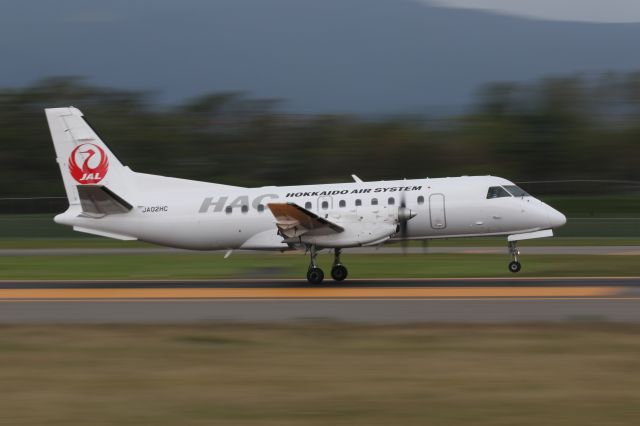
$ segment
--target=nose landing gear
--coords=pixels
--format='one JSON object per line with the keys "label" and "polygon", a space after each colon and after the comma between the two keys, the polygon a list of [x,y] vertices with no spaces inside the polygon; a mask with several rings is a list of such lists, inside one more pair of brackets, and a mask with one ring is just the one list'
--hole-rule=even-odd
{"label": "nose landing gear", "polygon": [[519,251],[517,248],[517,241],[508,241],[508,246],[512,261],[509,264],[509,270],[513,273],[518,273],[521,269],[521,265],[519,261],[518,262]]}

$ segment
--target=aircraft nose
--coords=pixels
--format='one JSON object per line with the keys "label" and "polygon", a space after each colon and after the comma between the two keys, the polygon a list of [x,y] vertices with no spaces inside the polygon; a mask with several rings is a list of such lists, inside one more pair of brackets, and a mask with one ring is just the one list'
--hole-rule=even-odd
{"label": "aircraft nose", "polygon": [[567,223],[566,222],[566,216],[560,212],[550,207],[550,212],[549,210],[548,214],[550,225],[553,229],[554,228],[560,227]]}

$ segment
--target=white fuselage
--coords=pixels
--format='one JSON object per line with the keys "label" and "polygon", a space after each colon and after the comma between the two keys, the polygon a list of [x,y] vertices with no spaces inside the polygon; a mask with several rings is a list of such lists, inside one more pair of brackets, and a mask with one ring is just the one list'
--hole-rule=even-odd
{"label": "white fuselage", "polygon": [[56,222],[100,232],[172,247],[201,250],[236,249],[282,250],[291,248],[276,231],[275,220],[268,207],[268,203],[294,203],[336,224],[344,225],[345,231],[339,234],[310,236],[302,243],[335,248],[377,244],[398,238],[398,208],[402,202],[416,215],[408,221],[404,237],[410,239],[424,239],[517,234],[537,231],[564,225],[565,216],[536,198],[529,196],[507,196],[488,199],[487,192],[490,187],[513,184],[505,179],[489,176],[467,176],[451,178],[421,179],[276,187],[244,188],[153,176],[127,171],[132,174],[131,187],[121,196],[135,206],[129,213],[108,215],[100,218],[82,216],[73,208],[56,217]]}

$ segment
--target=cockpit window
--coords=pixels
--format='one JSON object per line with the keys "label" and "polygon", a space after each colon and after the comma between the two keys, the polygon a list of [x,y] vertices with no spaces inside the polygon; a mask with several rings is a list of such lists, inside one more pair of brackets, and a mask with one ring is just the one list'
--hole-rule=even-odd
{"label": "cockpit window", "polygon": [[487,194],[487,199],[491,199],[504,197],[508,197],[512,196],[502,187],[500,186],[496,186],[494,187],[490,187]]}
{"label": "cockpit window", "polygon": [[515,185],[509,185],[505,187],[509,193],[510,192],[514,197],[520,197],[531,196],[528,193],[519,187]]}

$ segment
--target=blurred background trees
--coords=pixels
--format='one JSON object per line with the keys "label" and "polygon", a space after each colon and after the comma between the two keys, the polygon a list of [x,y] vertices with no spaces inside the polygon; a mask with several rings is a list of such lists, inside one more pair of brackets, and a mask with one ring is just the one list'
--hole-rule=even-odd
{"label": "blurred background trees", "polygon": [[153,102],[153,94],[96,87],[72,77],[47,79],[27,88],[0,90],[0,197],[53,196],[64,195],[43,108],[73,105],[81,109],[99,134],[126,165],[137,171],[236,185],[251,186],[347,181],[352,172],[367,180],[453,176],[465,174],[494,174],[518,181],[578,179],[640,180],[640,72],[627,74],[607,74],[595,77],[575,76],[545,79],[534,83],[494,83],[480,89],[474,106],[451,116],[414,115],[379,117],[340,115],[300,115],[287,113],[278,100],[255,100],[241,93],[214,93],[177,105],[157,107]]}

